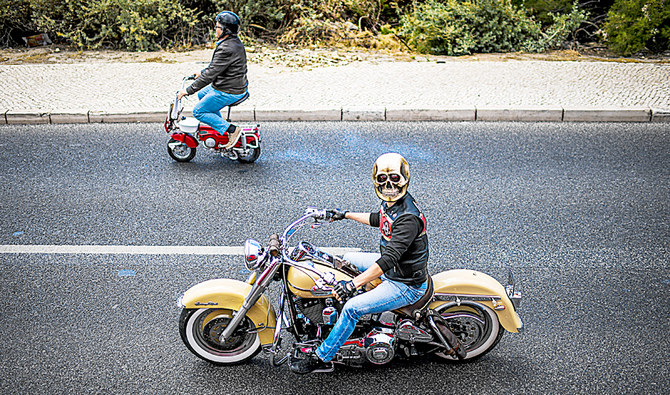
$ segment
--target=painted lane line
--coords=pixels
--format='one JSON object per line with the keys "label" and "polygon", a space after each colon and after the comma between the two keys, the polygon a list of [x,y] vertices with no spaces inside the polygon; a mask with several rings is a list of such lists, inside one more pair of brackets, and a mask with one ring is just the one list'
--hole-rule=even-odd
{"label": "painted lane line", "polygon": [[[244,255],[244,248],[241,246],[141,246],[119,245],[0,245],[0,254],[117,254],[140,255]],[[327,247],[320,248],[330,254],[337,255],[341,255],[347,252],[356,252],[361,250],[357,248]]]}

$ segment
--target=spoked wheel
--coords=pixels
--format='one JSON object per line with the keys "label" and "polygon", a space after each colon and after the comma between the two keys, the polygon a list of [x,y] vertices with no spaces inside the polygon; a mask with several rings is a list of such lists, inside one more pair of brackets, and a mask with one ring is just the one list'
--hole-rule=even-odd
{"label": "spoked wheel", "polygon": [[196,148],[192,148],[188,147],[185,143],[178,141],[174,139],[170,139],[167,144],[167,149],[170,156],[175,160],[179,162],[187,162],[194,158],[196,154]]}
{"label": "spoked wheel", "polygon": [[237,159],[239,162],[244,163],[252,163],[256,161],[259,157],[261,153],[261,149],[259,145],[257,148],[251,148],[247,149],[245,154],[240,154]]}
{"label": "spoked wheel", "polygon": [[255,331],[253,323],[247,316],[229,338],[225,342],[221,342],[221,335],[233,317],[234,311],[229,309],[183,309],[180,318],[179,326],[182,339],[191,352],[203,359],[214,364],[227,365],[243,363],[255,356],[261,349],[260,339]]}
{"label": "spoked wheel", "polygon": [[[459,306],[454,303],[445,304],[435,309],[447,323],[452,332],[458,337],[460,341],[467,351],[466,357],[462,361],[468,361],[481,357],[495,347],[504,333],[497,316],[493,310],[481,304],[473,302],[461,302]],[[451,356],[441,352],[436,352],[435,355],[454,362],[460,362],[455,356]]]}

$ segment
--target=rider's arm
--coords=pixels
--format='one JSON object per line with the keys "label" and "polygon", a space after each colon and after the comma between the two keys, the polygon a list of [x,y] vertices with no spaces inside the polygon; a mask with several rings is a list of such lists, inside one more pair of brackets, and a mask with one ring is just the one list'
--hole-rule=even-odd
{"label": "rider's arm", "polygon": [[377,263],[375,263],[372,265],[362,273],[358,275],[352,280],[356,288],[360,287],[367,283],[376,279],[382,275],[383,271]]}
{"label": "rider's arm", "polygon": [[370,225],[370,218],[371,214],[369,213],[350,212],[346,212],[345,217],[345,218],[354,220],[361,223],[368,225]]}

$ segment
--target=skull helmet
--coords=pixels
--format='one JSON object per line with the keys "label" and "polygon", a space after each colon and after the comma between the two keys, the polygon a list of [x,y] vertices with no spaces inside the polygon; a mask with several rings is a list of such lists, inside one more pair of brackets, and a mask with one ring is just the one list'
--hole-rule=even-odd
{"label": "skull helmet", "polygon": [[387,153],[380,156],[375,162],[373,168],[373,182],[375,186],[375,191],[379,198],[388,202],[394,202],[403,197],[406,193],[410,178],[409,165],[405,158],[399,154],[395,153]]}

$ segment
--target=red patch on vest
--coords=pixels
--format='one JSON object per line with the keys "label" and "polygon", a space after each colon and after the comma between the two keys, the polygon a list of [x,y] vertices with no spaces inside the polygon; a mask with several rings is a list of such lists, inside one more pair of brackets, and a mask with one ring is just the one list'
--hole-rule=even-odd
{"label": "red patch on vest", "polygon": [[380,210],[380,231],[382,235],[385,239],[390,240],[392,233],[392,227],[393,221],[384,214],[382,210]]}

